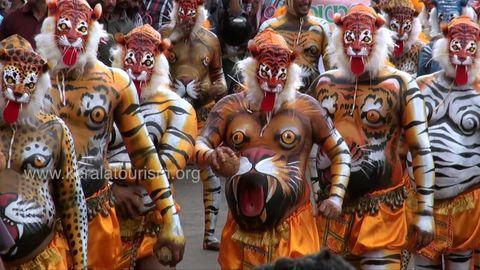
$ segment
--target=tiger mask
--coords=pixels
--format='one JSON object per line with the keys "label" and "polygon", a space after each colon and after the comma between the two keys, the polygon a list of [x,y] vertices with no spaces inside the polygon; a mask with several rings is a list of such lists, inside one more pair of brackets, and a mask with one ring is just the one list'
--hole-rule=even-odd
{"label": "tiger mask", "polygon": [[161,35],[149,25],[144,25],[134,29],[126,35],[121,34],[117,34],[115,38],[119,45],[111,51],[114,60],[112,66],[125,70],[136,86],[138,95],[141,100],[147,99],[155,94],[160,84],[166,87],[170,84],[169,73],[169,64],[164,54],[171,45],[168,39],[162,40]]}
{"label": "tiger mask", "polygon": [[385,67],[385,60],[390,52],[393,48],[393,43],[390,32],[388,29],[382,27],[385,22],[384,18],[376,13],[372,8],[360,4],[351,8],[348,13],[344,16],[338,13],[334,15],[335,30],[332,36],[332,41],[329,45],[327,50],[332,57],[330,58],[331,66],[335,66],[344,72],[353,80],[363,74],[369,73],[371,77],[375,77],[381,69]]}
{"label": "tiger mask", "polygon": [[55,72],[64,69],[77,70],[79,75],[83,74],[83,70],[86,64],[94,62],[97,58],[98,46],[101,38],[106,38],[107,35],[102,26],[97,21],[103,12],[100,4],[95,5],[93,11],[85,0],[47,0],[49,15],[43,22],[40,34],[35,37],[39,53],[52,62],[49,63]]}
{"label": "tiger mask", "polygon": [[394,57],[401,57],[416,41],[422,29],[421,23],[418,17],[421,10],[416,10],[411,0],[395,0],[393,1],[388,1],[383,9],[384,11],[384,16],[386,20],[387,27],[394,32],[393,38],[395,42]]}
{"label": "tiger mask", "polygon": [[430,27],[430,35],[433,39],[433,37],[441,36],[442,32],[442,26],[446,26],[453,19],[463,15],[467,16],[471,18],[475,18],[475,12],[472,7],[468,5],[468,0],[436,0],[434,1],[430,1],[431,10],[428,22]]}
{"label": "tiger mask", "polygon": [[255,108],[259,108],[266,112],[275,112],[285,101],[294,99],[296,90],[302,86],[301,77],[301,70],[299,66],[293,63],[297,56],[296,52],[290,50],[285,40],[271,29],[266,29],[249,42],[248,48],[252,56],[244,60],[237,63],[237,69],[247,77],[245,81],[247,85],[247,98]]}
{"label": "tiger mask", "polygon": [[48,66],[46,60],[44,59],[35,52],[27,40],[17,35],[14,35],[0,42],[0,64],[1,88],[0,109],[2,112],[1,120],[8,124],[15,124],[24,120],[35,114],[42,109],[42,105],[45,94],[51,86],[48,71]]}
{"label": "tiger mask", "polygon": [[[207,18],[207,12],[203,5],[203,0],[177,0],[173,2],[173,6],[172,10],[170,14],[170,20],[174,27],[180,30],[184,34],[188,34],[192,32],[196,32],[200,28],[202,27]],[[178,37],[175,36],[171,37],[172,41]],[[178,36],[179,38],[184,36]]]}
{"label": "tiger mask", "polygon": [[475,22],[466,16],[462,16],[452,20],[449,24],[442,27],[444,37],[435,43],[433,55],[437,60],[445,71],[448,77],[453,78],[456,85],[460,86],[472,83],[480,70],[480,53],[478,49],[480,38],[480,26]]}

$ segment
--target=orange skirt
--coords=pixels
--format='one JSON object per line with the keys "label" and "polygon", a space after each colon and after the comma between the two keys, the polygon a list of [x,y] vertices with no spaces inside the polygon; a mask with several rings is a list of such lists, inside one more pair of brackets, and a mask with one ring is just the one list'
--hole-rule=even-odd
{"label": "orange skirt", "polygon": [[[361,217],[356,214],[342,214],[338,219],[328,219],[322,216],[317,216],[317,225],[319,236],[322,246],[328,248],[333,252],[342,255],[353,255],[357,256],[369,252],[382,249],[395,250],[401,251],[405,244],[408,230],[405,211],[405,204],[400,208],[394,210],[385,203],[380,202],[378,213],[374,215],[365,214]],[[390,191],[382,191],[382,193]]]}
{"label": "orange skirt", "polygon": [[476,188],[451,199],[445,200],[440,200],[435,202],[434,210],[435,226],[435,237],[432,243],[418,252],[421,255],[433,260],[438,258],[443,254],[472,250],[480,247],[480,188]]}
{"label": "orange skirt", "polygon": [[[113,269],[120,256],[122,247],[120,232],[120,228],[115,210],[116,209],[108,205],[104,205],[104,208],[107,212],[105,216],[99,213],[89,222],[88,227],[88,269]],[[108,187],[96,194],[86,200],[88,201],[103,193],[108,191]],[[104,203],[108,204],[109,202]]]}
{"label": "orange skirt", "polygon": [[68,269],[72,264],[71,258],[68,253],[69,249],[68,244],[65,238],[61,232],[55,232],[52,240],[49,244],[46,249],[39,254],[32,260],[28,262],[22,264],[18,266],[11,267],[6,264],[7,269],[18,270],[43,269],[47,270]]}
{"label": "orange skirt", "polygon": [[272,262],[279,258],[284,257],[297,258],[318,252],[320,250],[318,236],[316,229],[315,222],[310,201],[297,210],[280,225],[275,229],[261,234],[242,232],[238,227],[230,213],[228,215],[227,221],[222,233],[221,243],[218,261],[222,269],[252,269],[256,266]]}

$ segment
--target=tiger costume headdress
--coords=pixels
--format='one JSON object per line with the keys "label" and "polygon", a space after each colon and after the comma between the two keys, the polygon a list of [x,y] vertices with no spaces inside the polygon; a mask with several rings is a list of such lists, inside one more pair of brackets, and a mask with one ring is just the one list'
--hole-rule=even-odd
{"label": "tiger costume headdress", "polygon": [[334,20],[336,26],[332,36],[332,40],[327,49],[330,55],[331,66],[335,66],[353,80],[364,73],[369,73],[370,77],[375,77],[386,65],[385,60],[389,53],[393,48],[393,41],[389,30],[382,27],[385,22],[384,18],[375,12],[372,8],[360,4],[351,8],[348,13],[344,16],[335,13]]}
{"label": "tiger costume headdress", "polygon": [[44,97],[46,93],[51,87],[47,63],[45,59],[35,52],[29,42],[20,36],[14,35],[0,42],[0,61],[1,87],[0,110],[1,111],[0,120],[10,124],[14,124],[18,122],[22,122],[41,110]]}
{"label": "tiger costume headdress", "polygon": [[107,38],[107,33],[103,30],[103,26],[96,21],[100,18],[102,11],[101,4],[97,4],[92,10],[86,0],[47,0],[49,15],[44,21],[41,29],[41,33],[34,38],[37,44],[38,52],[49,60],[49,64],[53,69],[54,72],[64,69],[75,70],[78,76],[83,74],[84,67],[97,59],[98,46],[101,38]]}
{"label": "tiger costume headdress", "polygon": [[247,98],[254,108],[260,108],[267,112],[275,112],[284,102],[295,98],[295,93],[302,85],[302,81],[298,79],[302,73],[301,69],[297,64],[293,63],[297,54],[291,50],[282,36],[278,35],[272,29],[266,29],[249,42],[248,48],[252,56],[245,59],[237,63],[237,68],[245,77]]}
{"label": "tiger costume headdress", "polygon": [[480,53],[478,49],[478,44],[480,40],[480,26],[467,16],[462,16],[452,20],[449,25],[442,28],[444,37],[436,42],[434,48],[434,59],[436,59],[445,71],[447,76],[455,79],[455,85],[460,86],[473,82],[475,78],[480,70]]}
{"label": "tiger costume headdress", "polygon": [[422,30],[420,19],[418,17],[422,9],[416,9],[420,6],[415,7],[411,0],[393,0],[386,3],[383,8],[385,18],[387,23],[387,27],[394,32],[393,38],[395,42],[394,56],[399,57],[406,51],[408,51],[413,44],[417,41],[419,35]]}
{"label": "tiger costume headdress", "polygon": [[168,88],[170,84],[169,71],[169,65],[164,53],[170,46],[170,42],[162,39],[161,35],[155,29],[149,25],[144,25],[134,29],[126,35],[118,34],[115,38],[119,45],[111,52],[114,60],[112,66],[125,70],[136,85],[137,91],[140,99],[143,100],[147,99],[155,94],[160,84]]}
{"label": "tiger costume headdress", "polygon": [[203,5],[205,1],[201,0],[174,0],[173,3],[173,7],[170,16],[171,25],[174,27],[178,27],[184,31],[188,31],[195,32],[202,27],[207,18],[207,12]]}

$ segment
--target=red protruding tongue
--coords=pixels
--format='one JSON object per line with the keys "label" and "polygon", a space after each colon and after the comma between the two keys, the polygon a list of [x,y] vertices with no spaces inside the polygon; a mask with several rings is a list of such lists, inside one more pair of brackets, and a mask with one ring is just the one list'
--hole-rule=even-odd
{"label": "red protruding tongue", "polygon": [[275,104],[276,97],[276,93],[272,92],[265,92],[265,95],[263,100],[261,104],[261,110],[265,111],[266,112],[272,112]]}
{"label": "red protruding tongue", "polygon": [[239,198],[239,204],[242,214],[248,217],[255,217],[260,215],[264,207],[264,193],[262,185],[252,184],[247,187],[241,190]]}
{"label": "red protruding tongue", "polygon": [[362,57],[352,57],[351,62],[351,70],[354,74],[358,76],[364,73],[365,68],[364,63]]}
{"label": "red protruding tongue", "polygon": [[3,112],[3,116],[4,120],[7,124],[14,124],[18,119],[21,107],[21,104],[16,102],[10,101],[9,101],[5,108]]}
{"label": "red protruding tongue", "polygon": [[456,71],[455,84],[460,86],[463,85],[467,84],[468,80],[468,78],[467,67],[464,65],[459,65],[456,67]]}
{"label": "red protruding tongue", "polygon": [[403,54],[404,50],[404,42],[400,40],[398,40],[397,39],[396,44],[394,51],[394,55],[395,57],[399,57]]}
{"label": "red protruding tongue", "polygon": [[64,64],[70,67],[76,64],[78,57],[78,53],[76,49],[72,47],[68,47],[70,48],[65,49],[63,59]]}
{"label": "red protruding tongue", "polygon": [[134,80],[134,83],[136,87],[137,92],[139,99],[141,96],[141,82],[137,80]]}

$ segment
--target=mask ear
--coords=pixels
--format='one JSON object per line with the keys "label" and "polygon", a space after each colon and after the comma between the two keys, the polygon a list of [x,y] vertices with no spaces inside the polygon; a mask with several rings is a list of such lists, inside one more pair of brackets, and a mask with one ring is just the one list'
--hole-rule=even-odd
{"label": "mask ear", "polygon": [[385,23],[386,22],[383,16],[379,15],[378,14],[375,21],[375,25],[377,29],[380,29]]}
{"label": "mask ear", "polygon": [[159,52],[164,53],[168,51],[171,46],[171,43],[169,39],[163,39],[161,43],[159,44],[158,48],[157,48]]}
{"label": "mask ear", "polygon": [[255,43],[253,40],[250,40],[248,43],[248,49],[253,57],[256,58],[258,55],[259,54],[257,45]]}
{"label": "mask ear", "polygon": [[441,29],[442,32],[444,37],[447,37],[448,33],[448,25],[444,24],[442,24],[440,25]]}
{"label": "mask ear", "polygon": [[100,4],[96,4],[93,10],[91,15],[91,19],[94,21],[96,21],[101,17],[102,11],[102,6]]}
{"label": "mask ear", "polygon": [[58,4],[57,0],[48,0],[46,1],[47,5],[49,14],[49,16],[53,16],[56,15],[58,7]]}
{"label": "mask ear", "polygon": [[123,45],[125,45],[126,41],[125,43],[125,37],[123,33],[119,33],[115,34],[115,41],[120,44]]}
{"label": "mask ear", "polygon": [[42,73],[44,73],[48,72],[49,68],[48,64],[45,60],[41,60],[42,68]]}
{"label": "mask ear", "polygon": [[335,13],[334,16],[333,20],[336,25],[340,27],[343,25],[344,17],[341,17],[343,16],[339,13]]}
{"label": "mask ear", "polygon": [[8,61],[9,59],[8,55],[5,49],[3,48],[1,48],[0,51],[0,61]]}

